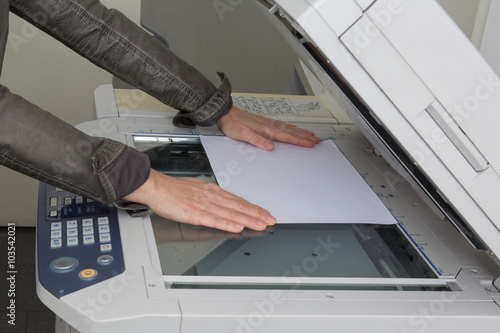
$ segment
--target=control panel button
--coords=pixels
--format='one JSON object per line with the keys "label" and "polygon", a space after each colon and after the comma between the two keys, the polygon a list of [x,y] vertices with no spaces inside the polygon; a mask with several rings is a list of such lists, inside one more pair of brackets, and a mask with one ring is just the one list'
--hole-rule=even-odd
{"label": "control panel button", "polygon": [[85,235],[87,236],[83,236],[83,241],[84,245],[88,245],[93,244],[95,243],[95,239],[93,235]]}
{"label": "control panel button", "polygon": [[50,200],[50,206],[53,207],[57,206],[58,201],[58,197],[51,197]]}
{"label": "control panel button", "polygon": [[51,230],[61,230],[62,226],[62,223],[60,222],[54,222],[52,223],[51,224]]}
{"label": "control panel button", "polygon": [[98,273],[96,270],[92,269],[85,269],[81,271],[80,270],[79,275],[78,273],[79,277],[85,280],[89,280],[94,278],[96,277]]}
{"label": "control panel button", "polygon": [[67,229],[67,237],[71,237],[79,235],[78,234],[78,229],[76,228],[69,228],[71,229]]}
{"label": "control panel button", "polygon": [[68,247],[77,246],[78,244],[78,237],[68,237],[67,240],[67,245]]}
{"label": "control panel button", "polygon": [[81,196],[76,196],[75,199],[75,203],[78,204],[82,204],[83,202],[83,197]]}
{"label": "control panel button", "polygon": [[54,218],[58,216],[58,211],[50,211],[49,213],[49,217],[50,217]]}
{"label": "control panel button", "polygon": [[85,227],[82,229],[83,235],[90,235],[94,233],[94,231],[93,227]]}
{"label": "control panel button", "polygon": [[110,264],[114,259],[114,257],[110,255],[102,255],[97,258],[97,262],[101,264]]}
{"label": "control panel button", "polygon": [[66,226],[68,229],[73,228],[77,228],[78,224],[77,220],[71,220],[66,222]]}
{"label": "control panel button", "polygon": [[99,239],[100,243],[107,243],[111,241],[111,238],[109,233],[99,234]]}
{"label": "control panel button", "polygon": [[99,229],[99,233],[109,233],[110,231],[109,225],[101,225],[97,228]]}
{"label": "control panel button", "polygon": [[93,226],[93,219],[89,218],[90,219],[83,219],[82,222],[82,226],[84,227],[89,226]]}
{"label": "control panel button", "polygon": [[66,272],[71,270],[77,267],[79,263],[78,259],[77,259],[73,257],[60,257],[55,259],[49,264],[50,268],[54,271],[61,272]]}
{"label": "control panel button", "polygon": [[108,243],[109,244],[101,244],[100,247],[101,252],[107,252],[112,250],[112,245]]}
{"label": "control panel button", "polygon": [[56,238],[61,238],[62,236],[62,231],[60,230],[55,230],[51,231],[51,239]]}
{"label": "control panel button", "polygon": [[107,225],[109,224],[109,220],[108,217],[99,217],[98,220],[98,225]]}
{"label": "control panel button", "polygon": [[50,248],[54,249],[57,248],[61,248],[62,246],[62,239],[60,238],[53,238],[52,240],[51,238],[50,244]]}
{"label": "control panel button", "polygon": [[64,205],[66,206],[70,206],[72,203],[72,198],[70,197],[65,197],[64,200]]}

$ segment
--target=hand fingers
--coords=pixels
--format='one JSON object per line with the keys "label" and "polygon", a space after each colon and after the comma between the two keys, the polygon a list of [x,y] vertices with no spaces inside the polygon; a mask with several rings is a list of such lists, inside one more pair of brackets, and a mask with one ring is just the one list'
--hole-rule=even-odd
{"label": "hand fingers", "polygon": [[314,136],[313,132],[300,128],[294,125],[287,124],[282,122],[273,120],[269,120],[269,125],[263,128],[263,134],[268,137],[279,141],[301,146],[308,147],[312,147],[316,144],[319,143],[320,139]]}
{"label": "hand fingers", "polygon": [[242,232],[245,226],[226,219],[207,211],[200,211],[192,222],[193,224],[206,226],[207,227],[214,228],[225,231],[236,233]]}
{"label": "hand fingers", "polygon": [[135,202],[144,203],[156,214],[165,218],[180,222],[217,228],[225,231],[240,232],[245,227],[257,230],[262,230],[268,225],[273,225],[275,220],[268,211],[222,189],[217,184],[208,184],[198,179],[192,178],[175,178],[164,175],[151,169],[147,182],[137,190],[124,199]]}
{"label": "hand fingers", "polygon": [[233,106],[230,112],[219,120],[217,124],[228,137],[250,143],[262,150],[271,151],[274,147],[272,140],[276,140],[306,147],[311,147],[318,143],[320,140],[314,136],[313,132],[305,130],[284,122],[244,112],[244,111]]}
{"label": "hand fingers", "polygon": [[294,125],[287,124],[282,122],[262,117],[261,119],[265,123],[259,123],[255,130],[250,130],[246,133],[244,130],[239,134],[248,142],[260,149],[268,151],[273,150],[274,146],[272,140],[288,143],[305,147],[312,147],[320,141],[320,139],[314,136],[313,132],[305,130]]}
{"label": "hand fingers", "polygon": [[217,207],[215,206],[211,208],[210,212],[205,210],[198,213],[193,223],[231,232],[241,232],[246,227],[253,230],[264,230],[267,226],[275,224],[263,222],[256,218],[245,214],[239,211],[225,207]]}
{"label": "hand fingers", "polygon": [[271,225],[275,225],[276,219],[272,217],[268,211],[222,189],[214,184],[207,184],[206,188],[202,193],[204,200],[195,203],[196,208],[189,217],[190,223],[198,224],[223,230],[234,232],[240,232],[245,227],[255,230],[262,230]]}
{"label": "hand fingers", "polygon": [[258,132],[248,128],[244,128],[239,134],[238,136],[233,136],[233,138],[241,140],[249,143],[262,150],[269,151],[274,150],[274,145],[272,141],[273,138],[266,135],[262,135],[258,133]]}
{"label": "hand fingers", "polygon": [[248,208],[253,209],[257,213],[256,217],[258,217],[258,214],[264,213],[270,215],[265,218],[271,217],[271,220],[275,220],[271,215],[269,211],[263,208],[253,204],[242,198],[230,192],[226,191],[217,185],[213,184],[217,187],[220,195],[227,199],[233,201],[227,205],[228,207],[239,210],[246,210],[248,206]]}
{"label": "hand fingers", "polygon": [[320,140],[312,135],[294,132],[286,132],[283,131],[275,133],[275,139],[281,142],[284,142],[305,147],[312,147],[320,141]]}
{"label": "hand fingers", "polygon": [[254,137],[253,142],[249,142],[258,148],[266,151],[270,151],[274,149],[274,145],[272,141],[266,137],[258,134],[257,133]]}

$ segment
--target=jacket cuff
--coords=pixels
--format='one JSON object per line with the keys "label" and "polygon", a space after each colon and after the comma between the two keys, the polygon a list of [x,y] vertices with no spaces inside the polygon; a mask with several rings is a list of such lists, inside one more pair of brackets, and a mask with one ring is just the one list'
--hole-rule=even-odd
{"label": "jacket cuff", "polygon": [[218,72],[218,74],[221,79],[221,85],[209,99],[199,108],[193,112],[180,111],[173,119],[173,124],[178,127],[194,128],[196,125],[205,126],[209,126],[213,125],[223,116],[228,113],[232,106],[231,91],[231,84],[225,73]]}
{"label": "jacket cuff", "polygon": [[126,211],[132,217],[141,217],[149,215],[149,208],[145,205],[136,203],[132,203],[124,200],[119,200],[114,203],[114,204],[116,208]]}
{"label": "jacket cuff", "polygon": [[93,162],[94,172],[96,172],[103,187],[106,197],[106,203],[111,206],[118,200],[131,193],[141,186],[148,179],[150,170],[150,161],[147,155],[117,141],[106,139],[93,156]]}

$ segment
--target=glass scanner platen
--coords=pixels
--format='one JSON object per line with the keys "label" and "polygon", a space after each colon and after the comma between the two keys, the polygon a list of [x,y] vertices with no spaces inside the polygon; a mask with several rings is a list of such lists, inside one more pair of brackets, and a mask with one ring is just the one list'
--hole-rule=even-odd
{"label": "glass scanner platen", "polygon": [[145,153],[150,157],[151,167],[156,170],[165,174],[176,177],[193,177],[197,178],[202,177],[205,181],[209,180],[215,183],[215,178],[205,151],[198,137],[178,137],[172,136],[168,137],[146,136],[134,136],[133,140],[136,149]]}
{"label": "glass scanner platen", "polygon": [[[285,281],[294,277],[327,278],[408,278],[417,279],[437,277],[433,270],[422,256],[415,248],[397,225],[327,224],[279,224],[262,232],[245,229],[242,233],[235,234],[201,226],[197,226],[170,221],[153,214],[151,218],[163,274],[171,276],[223,276],[280,277]],[[136,148],[148,154],[151,158],[153,168],[170,176],[200,178],[206,181],[216,182],[206,154],[198,137],[134,137]],[[195,286],[181,283],[172,287],[207,288],[215,288],[213,284]],[[218,288],[231,287],[228,283],[217,285]],[[263,288],[260,284],[254,288]]]}

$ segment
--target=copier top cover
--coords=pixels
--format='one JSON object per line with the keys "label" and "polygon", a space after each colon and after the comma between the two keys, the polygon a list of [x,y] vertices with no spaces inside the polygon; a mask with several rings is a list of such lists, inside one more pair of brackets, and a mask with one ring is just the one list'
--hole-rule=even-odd
{"label": "copier top cover", "polygon": [[392,166],[403,175],[407,175],[422,188],[476,248],[490,251],[500,256],[500,205],[496,202],[500,196],[500,151],[497,146],[500,141],[500,111],[500,80],[467,38],[438,4],[432,0],[338,0],[334,1],[312,0],[277,0],[268,2],[269,12],[283,22],[293,34],[293,41],[301,51],[301,59],[327,88],[331,95],[336,97],[352,119]]}

